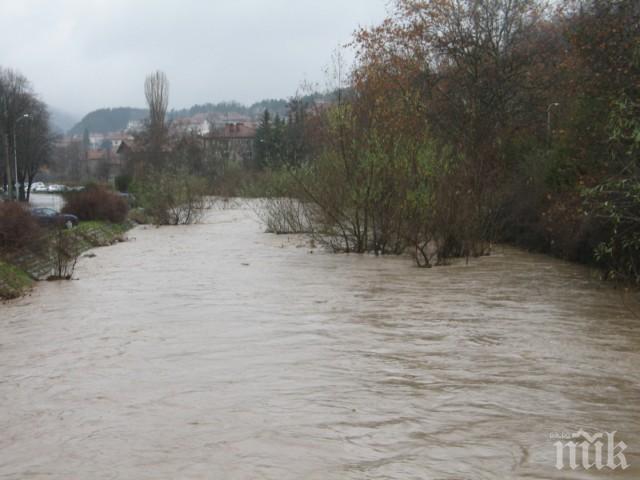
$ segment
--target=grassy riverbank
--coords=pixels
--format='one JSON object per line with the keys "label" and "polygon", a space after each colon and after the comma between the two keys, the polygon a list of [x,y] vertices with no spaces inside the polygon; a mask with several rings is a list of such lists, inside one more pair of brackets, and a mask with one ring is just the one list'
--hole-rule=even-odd
{"label": "grassy riverbank", "polygon": [[[45,280],[51,277],[55,267],[54,248],[55,234],[49,233],[40,242],[10,253],[0,254],[0,300],[6,300],[16,298],[25,294],[31,289],[36,281]],[[71,230],[61,231],[70,246],[70,255],[77,256],[90,249],[97,247],[110,245],[124,240],[124,234],[132,227],[130,223],[115,224],[99,221],[81,222],[79,226]]]}
{"label": "grassy riverbank", "polygon": [[22,270],[1,260],[0,261],[0,299],[6,300],[19,297],[29,290],[33,286],[34,280]]}

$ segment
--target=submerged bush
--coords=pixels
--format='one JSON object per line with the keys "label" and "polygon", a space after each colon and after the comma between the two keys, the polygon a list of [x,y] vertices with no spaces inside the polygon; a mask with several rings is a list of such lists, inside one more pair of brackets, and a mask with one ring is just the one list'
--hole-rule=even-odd
{"label": "submerged bush", "polygon": [[347,142],[354,147],[343,151],[339,148],[328,148],[316,157],[312,165],[287,169],[285,180],[276,174],[272,197],[262,204],[262,218],[269,231],[289,233],[308,232],[313,234],[314,239],[336,251],[383,254],[403,254],[411,251],[420,267],[443,264],[453,257],[479,256],[487,253],[492,235],[492,199],[475,192],[464,159],[450,150],[425,141],[418,144],[392,139],[389,146],[375,140],[359,147],[356,142]]}
{"label": "submerged bush", "polygon": [[245,197],[259,197],[258,201],[250,202],[260,220],[265,226],[268,233],[284,234],[301,233],[311,233],[313,229],[313,223],[311,217],[312,206],[300,185],[297,179],[306,172],[301,168],[290,168],[284,167],[276,169],[266,169],[256,176],[252,184],[246,186]]}
{"label": "submerged bush", "polygon": [[181,172],[171,172],[167,171],[150,174],[143,179],[136,182],[133,188],[139,203],[153,223],[160,225],[183,225],[197,223],[201,218],[208,205],[207,195],[208,187],[204,179]]}
{"label": "submerged bush", "polygon": [[56,230],[53,234],[50,240],[51,253],[51,257],[53,264],[53,273],[47,280],[70,280],[74,272],[80,253],[77,241],[68,231],[60,230]]}
{"label": "submerged bush", "polygon": [[311,218],[310,206],[295,198],[285,197],[278,197],[264,199],[260,201],[256,209],[256,213],[265,226],[268,233],[284,234],[305,233],[310,233],[314,230]]}
{"label": "submerged bush", "polygon": [[82,191],[73,193],[66,195],[66,203],[61,212],[75,215],[82,221],[96,220],[107,221],[114,223],[121,223],[125,221],[128,213],[128,207],[127,200],[121,196],[100,186],[93,186]]}

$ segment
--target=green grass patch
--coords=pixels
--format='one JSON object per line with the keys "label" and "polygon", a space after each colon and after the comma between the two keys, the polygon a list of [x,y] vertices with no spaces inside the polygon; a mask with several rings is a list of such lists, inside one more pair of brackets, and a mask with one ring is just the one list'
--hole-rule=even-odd
{"label": "green grass patch", "polygon": [[[100,221],[88,221],[80,223],[77,227],[67,231],[65,233],[76,238],[79,244],[80,249],[85,250],[92,247],[110,245],[122,237],[125,232],[131,228],[131,225],[127,223],[121,224],[117,224]],[[89,245],[81,245],[87,241]]]}
{"label": "green grass patch", "polygon": [[127,223],[117,224],[101,221],[87,221],[85,222],[80,222],[78,226],[68,231],[70,232],[81,235],[99,232],[106,235],[119,235],[125,232],[131,228],[131,225]]}
{"label": "green grass patch", "polygon": [[18,297],[24,294],[27,290],[31,288],[33,284],[33,280],[23,271],[16,267],[8,264],[0,260],[0,298],[5,299],[10,299]]}
{"label": "green grass patch", "polygon": [[79,255],[83,252],[97,247],[110,245],[123,240],[124,235],[133,225],[129,223],[117,224],[101,221],[86,221],[80,223],[76,228],[59,230],[55,229],[48,230],[41,240],[40,248],[37,252],[31,251],[27,248],[22,251],[15,252],[12,256],[0,261],[0,299],[9,299],[21,296],[32,286],[34,281],[31,277],[41,279],[44,271],[53,269],[55,264],[54,260],[56,245],[64,244],[64,251],[70,255]]}
{"label": "green grass patch", "polygon": [[97,230],[101,230],[106,232],[119,233],[123,233],[128,230],[130,226],[126,224],[117,224],[101,221],[86,221],[80,222],[76,229],[71,230],[80,233],[87,232]]}

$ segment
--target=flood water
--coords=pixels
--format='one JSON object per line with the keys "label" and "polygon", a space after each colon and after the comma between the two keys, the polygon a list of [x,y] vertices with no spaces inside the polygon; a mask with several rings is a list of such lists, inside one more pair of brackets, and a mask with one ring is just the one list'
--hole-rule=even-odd
{"label": "flood water", "polygon": [[[586,269],[542,256],[501,247],[490,257],[428,270],[415,269],[410,259],[328,254],[312,248],[300,238],[264,234],[249,209],[214,210],[200,226],[133,229],[130,242],[95,250],[96,258],[81,258],[74,282],[40,283],[31,296],[0,305],[0,479],[447,479],[640,478],[640,329],[639,306],[611,287],[590,278]],[[582,429],[592,433],[617,431],[615,439],[626,443],[627,470],[557,470],[553,435]]]}

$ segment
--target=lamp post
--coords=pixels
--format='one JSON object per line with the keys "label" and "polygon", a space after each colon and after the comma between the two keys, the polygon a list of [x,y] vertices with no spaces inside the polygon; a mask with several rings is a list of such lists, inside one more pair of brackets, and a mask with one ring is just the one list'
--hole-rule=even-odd
{"label": "lamp post", "polygon": [[551,123],[551,109],[554,107],[558,107],[560,104],[556,102],[549,104],[547,108],[547,143],[549,148],[551,145],[551,138],[552,134]]}
{"label": "lamp post", "polygon": [[3,102],[4,126],[4,140],[3,144],[4,148],[5,168],[5,174],[7,189],[8,198],[11,199],[13,196],[12,182],[11,175],[11,168],[9,152],[9,141],[8,118],[8,112],[6,99],[4,96],[0,96],[0,98]]}
{"label": "lamp post", "polygon": [[18,191],[18,179],[17,156],[17,151],[16,132],[17,126],[20,121],[24,119],[30,118],[30,114],[25,113],[16,120],[14,124],[13,134],[14,152],[14,162],[15,184],[15,197],[17,201],[19,196]]}

